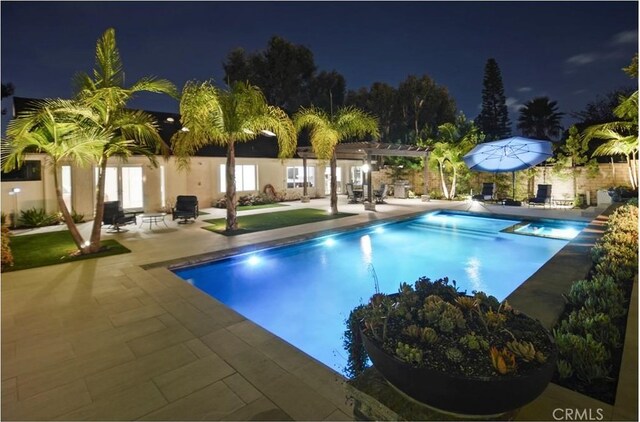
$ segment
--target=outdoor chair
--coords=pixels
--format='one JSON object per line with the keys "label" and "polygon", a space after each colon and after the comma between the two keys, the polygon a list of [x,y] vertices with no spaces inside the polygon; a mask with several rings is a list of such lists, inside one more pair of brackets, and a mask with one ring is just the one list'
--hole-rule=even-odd
{"label": "outdoor chair", "polygon": [[126,232],[127,230],[120,227],[129,224],[136,224],[136,217],[134,213],[125,213],[122,208],[119,201],[108,201],[104,203],[102,223],[107,226],[107,232],[114,233]]}
{"label": "outdoor chair", "polygon": [[481,193],[472,197],[473,200],[484,201],[491,201],[495,199],[496,184],[494,183],[483,183],[483,187]]}
{"label": "outdoor chair", "polygon": [[536,196],[534,198],[530,198],[528,201],[529,206],[536,205],[540,205],[544,206],[547,204],[551,204],[551,197],[552,185],[548,184],[539,184],[537,190]]}
{"label": "outdoor chair", "polygon": [[198,216],[199,212],[198,201],[197,197],[192,195],[177,195],[175,206],[172,210],[172,220],[181,219],[178,224],[186,224],[191,218],[194,222]]}
{"label": "outdoor chair", "polygon": [[354,191],[353,184],[351,183],[347,183],[346,186],[347,189],[348,203],[353,204],[353,203],[357,203],[360,201],[358,200],[362,198],[362,192],[357,192],[361,194],[360,195],[356,195],[358,194]]}
{"label": "outdoor chair", "polygon": [[384,203],[384,201],[387,197],[388,185],[386,184],[381,184],[380,189],[375,191],[374,190],[374,194],[375,202],[379,204]]}

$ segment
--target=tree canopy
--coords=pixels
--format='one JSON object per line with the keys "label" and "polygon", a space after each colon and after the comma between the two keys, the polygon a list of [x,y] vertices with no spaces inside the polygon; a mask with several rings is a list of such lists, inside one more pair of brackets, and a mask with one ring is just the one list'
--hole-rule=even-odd
{"label": "tree canopy", "polygon": [[486,136],[488,140],[495,140],[505,138],[511,135],[510,123],[504,90],[501,72],[499,67],[495,59],[489,58],[485,66],[485,70],[483,82],[482,99],[482,108],[480,113],[474,122]]}

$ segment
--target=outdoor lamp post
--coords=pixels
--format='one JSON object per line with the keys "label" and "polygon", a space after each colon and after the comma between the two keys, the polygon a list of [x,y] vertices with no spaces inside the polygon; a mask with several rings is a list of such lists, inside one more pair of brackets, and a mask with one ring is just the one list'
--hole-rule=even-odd
{"label": "outdoor lamp post", "polygon": [[12,219],[12,224],[13,228],[17,228],[17,221],[19,212],[18,207],[18,193],[21,192],[21,189],[17,187],[13,187],[9,192],[9,196],[10,195],[14,196],[14,211]]}

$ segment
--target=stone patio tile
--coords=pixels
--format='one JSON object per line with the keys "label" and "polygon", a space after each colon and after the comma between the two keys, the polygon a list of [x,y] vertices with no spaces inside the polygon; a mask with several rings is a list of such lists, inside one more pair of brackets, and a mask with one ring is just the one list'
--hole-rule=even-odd
{"label": "stone patio tile", "polygon": [[126,343],[137,356],[146,355],[155,351],[160,350],[175,344],[181,343],[194,338],[193,334],[188,330],[182,326],[176,325],[152,333],[142,337],[139,337]]}
{"label": "stone patio tile", "polygon": [[0,390],[1,388],[2,403],[8,403],[17,401],[17,378],[11,378],[2,381]]}
{"label": "stone patio tile", "polygon": [[353,405],[347,400],[347,396],[344,384],[346,378],[322,364],[316,361],[308,361],[306,365],[302,366],[292,373],[297,377],[323,397],[328,400],[344,413],[351,415],[353,411]]}
{"label": "stone patio tile", "polygon": [[10,360],[15,359],[16,355],[16,342],[12,341],[10,342],[3,342],[1,346],[1,354],[4,359]]}
{"label": "stone patio tile", "polygon": [[144,416],[141,420],[218,420],[224,416],[244,406],[244,402],[229,389],[223,382],[219,381],[207,387],[169,404],[158,410]]}
{"label": "stone patio tile", "polygon": [[62,323],[59,319],[53,318],[44,319],[37,323],[22,325],[15,323],[10,327],[3,327],[3,338],[9,338],[15,341],[44,334],[59,334],[62,330]]}
{"label": "stone patio tile", "polygon": [[245,320],[246,318],[238,313],[227,307],[215,299],[203,293],[186,298],[186,300],[201,311],[208,315],[223,326],[228,326]]}
{"label": "stone patio tile", "polygon": [[258,350],[259,350],[269,357],[284,369],[292,373],[301,367],[306,366],[312,358],[303,352],[279,338],[272,338],[256,346]]}
{"label": "stone patio tile", "polygon": [[81,379],[73,382],[25,399],[11,403],[2,402],[2,420],[50,420],[64,414],[91,403],[91,398],[85,384]]}
{"label": "stone patio tile", "polygon": [[264,394],[264,387],[271,384],[276,380],[287,374],[285,370],[260,352],[251,348],[250,350],[240,353],[230,358],[224,359],[233,366],[237,372],[257,388]]}
{"label": "stone patio tile", "polygon": [[161,393],[152,382],[147,382],[121,391],[109,397],[94,402],[73,412],[63,415],[58,419],[65,420],[82,420],[86,421],[95,420],[135,420],[146,414],[159,408],[167,403]]}
{"label": "stone patio tile", "polygon": [[278,338],[271,333],[260,326],[249,320],[245,320],[229,326],[228,325],[227,330],[254,347]]}
{"label": "stone patio tile", "polygon": [[199,339],[196,338],[188,341],[185,343],[190,350],[199,358],[203,358],[213,354],[213,351],[208,347]]}
{"label": "stone patio tile", "polygon": [[211,355],[188,364],[176,369],[153,378],[154,383],[162,392],[168,401],[172,402],[204,387],[220,380],[234,373],[236,371],[215,354]]}
{"label": "stone patio tile", "polygon": [[72,335],[68,339],[73,346],[75,353],[79,355],[93,353],[101,349],[112,346],[116,344],[123,344],[128,341],[165,329],[166,325],[161,322],[158,318],[150,318],[107,330],[99,333],[88,331]]}
{"label": "stone patio tile", "polygon": [[212,317],[204,313],[186,301],[181,300],[177,300],[167,303],[163,303],[163,307],[168,310],[171,314],[196,336],[199,337],[217,330],[224,327]]}
{"label": "stone patio tile", "polygon": [[133,385],[150,380],[154,377],[177,368],[195,360],[195,355],[185,346],[180,344],[175,346],[155,352],[137,359],[89,376],[85,378],[89,390],[93,399],[98,399]]}
{"label": "stone patio tile", "polygon": [[353,416],[349,416],[343,412],[339,410],[334,411],[336,412],[331,413],[328,417],[323,420],[328,421],[353,421],[354,417]]}
{"label": "stone patio tile", "polygon": [[[136,285],[135,287],[125,288],[112,292],[96,294],[93,295],[98,304],[103,305],[120,302],[127,299],[139,297],[144,296],[146,293],[141,288]],[[133,283],[131,280],[127,279],[128,281]]]}
{"label": "stone patio tile", "polygon": [[74,357],[75,356],[71,344],[67,342],[57,342],[53,343],[44,343],[39,347],[32,347],[28,353],[22,354],[17,352],[14,359],[3,359],[2,370],[2,378],[5,379],[40,371],[61,363]]}
{"label": "stone patio tile", "polygon": [[134,309],[141,307],[144,304],[136,297],[133,297],[110,303],[100,305],[102,311],[108,315],[115,314]]}
{"label": "stone patio tile", "polygon": [[225,329],[220,329],[201,338],[202,342],[208,346],[212,350],[221,357],[229,362],[233,357],[242,352],[251,350],[251,347],[246,343],[227,330]]}
{"label": "stone patio tile", "polygon": [[18,377],[18,387],[19,397],[21,400],[31,396],[68,383],[115,366],[136,359],[133,354],[124,344],[118,344],[106,348],[98,350],[94,353],[82,355],[77,358],[52,367],[48,369],[31,373],[27,375],[22,375]]}
{"label": "stone patio tile", "polygon": [[162,307],[156,304],[151,304],[135,309],[123,312],[109,316],[114,326],[122,326],[134,322],[154,317],[162,314],[166,312]]}
{"label": "stone patio tile", "polygon": [[293,419],[286,413],[265,397],[262,397],[244,406],[232,413],[224,416],[220,420],[229,421],[292,421]]}
{"label": "stone patio tile", "polygon": [[333,404],[320,396],[309,386],[293,375],[286,373],[260,389],[266,396],[295,420],[323,420],[338,409]]}
{"label": "stone patio tile", "polygon": [[250,403],[264,396],[256,388],[238,373],[235,373],[223,379],[223,382],[230,388],[246,403]]}

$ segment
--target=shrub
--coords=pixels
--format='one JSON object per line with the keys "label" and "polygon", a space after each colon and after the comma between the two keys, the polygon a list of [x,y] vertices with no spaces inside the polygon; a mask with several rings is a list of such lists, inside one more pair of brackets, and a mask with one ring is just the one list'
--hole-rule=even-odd
{"label": "shrub", "polygon": [[21,211],[20,220],[20,225],[26,227],[40,227],[57,224],[59,223],[59,219],[57,213],[48,213],[42,208],[36,208],[34,207],[29,209]]}
{"label": "shrub", "polygon": [[10,231],[5,218],[3,218],[1,228],[1,260],[2,270],[4,270],[5,266],[13,266],[13,256],[10,247]]}
{"label": "shrub", "polygon": [[566,298],[574,309],[586,308],[590,313],[604,313],[608,315],[613,319],[624,316],[626,312],[624,305],[626,301],[623,292],[615,281],[613,277],[602,274],[597,274],[590,280],[580,280],[573,283]]}
{"label": "shrub", "polygon": [[602,380],[609,377],[611,368],[608,364],[610,354],[603,344],[595,340],[591,334],[584,336],[563,332],[558,330],[554,330],[554,336],[558,348],[559,358],[569,364],[578,379],[587,383],[591,383],[595,380]]}
{"label": "shrub", "polygon": [[76,210],[72,210],[71,216],[74,223],[80,223],[84,222],[84,214],[80,214],[75,211]]}
{"label": "shrub", "polygon": [[620,331],[610,316],[602,312],[594,313],[585,308],[571,312],[567,318],[562,321],[558,329],[561,332],[576,334],[585,337],[590,333],[595,340],[611,348],[616,348],[621,346],[621,341]]}

